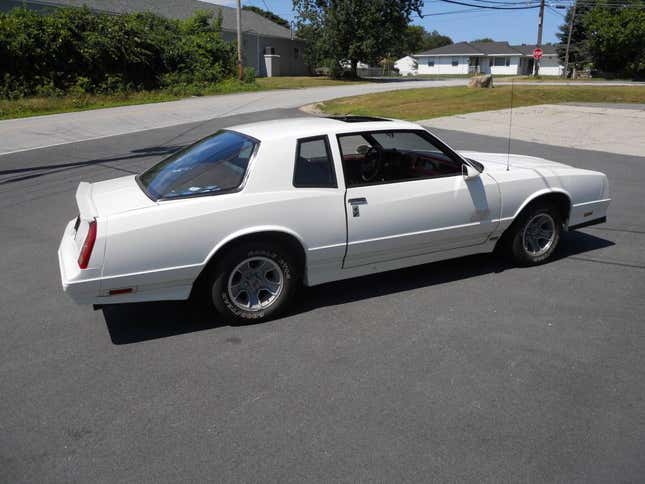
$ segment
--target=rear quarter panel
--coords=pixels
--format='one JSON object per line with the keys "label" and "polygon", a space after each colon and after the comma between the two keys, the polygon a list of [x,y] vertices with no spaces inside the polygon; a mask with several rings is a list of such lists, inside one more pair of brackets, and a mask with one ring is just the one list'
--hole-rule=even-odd
{"label": "rear quarter panel", "polygon": [[110,228],[103,273],[104,289],[133,285],[178,284],[189,287],[205,265],[221,246],[238,236],[266,230],[282,231],[298,238],[304,247],[309,271],[332,266],[339,270],[344,256],[346,237],[346,226],[344,206],[344,191],[339,188],[294,188],[291,181],[295,152],[295,142],[272,149],[262,145],[251,167],[247,183],[241,192],[157,202],[156,206],[112,216],[110,220]]}

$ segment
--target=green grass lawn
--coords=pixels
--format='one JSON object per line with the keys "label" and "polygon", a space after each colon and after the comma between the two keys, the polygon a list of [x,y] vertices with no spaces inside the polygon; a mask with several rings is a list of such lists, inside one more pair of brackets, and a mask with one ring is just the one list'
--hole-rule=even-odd
{"label": "green grass lawn", "polygon": [[300,76],[290,77],[258,78],[254,84],[246,84],[231,80],[196,91],[185,92],[179,89],[169,89],[153,91],[143,91],[108,95],[74,94],[58,97],[32,97],[14,100],[0,99],[0,120],[42,115],[141,104],[154,103],[172,101],[197,95],[201,96],[225,94],[250,91],[258,91],[278,89],[288,89],[349,84],[358,83],[367,81],[352,81],[334,80],[324,77],[315,77]]}
{"label": "green grass lawn", "polygon": [[[511,86],[502,86],[491,89],[473,89],[465,87],[450,87],[415,89],[372,94],[337,99],[318,104],[319,109],[328,114],[348,114],[378,116],[411,120],[417,120],[458,114],[508,108],[511,100]],[[645,103],[645,86],[522,86],[514,85],[513,90],[513,107],[568,102],[600,102]]]}
{"label": "green grass lawn", "polygon": [[370,81],[362,80],[351,81],[347,80],[336,80],[325,77],[293,76],[295,77],[283,77],[261,78],[256,79],[257,84],[261,90],[278,89],[288,89],[314,87],[341,85],[365,83]]}
{"label": "green grass lawn", "polygon": [[495,78],[501,77],[505,81],[512,80],[518,82],[553,82],[574,83],[597,82],[629,82],[633,79],[610,79],[601,77],[585,78],[578,78],[574,79],[568,78],[565,79],[560,76],[539,76],[537,77],[525,75],[516,76],[518,75],[502,76],[495,75]]}

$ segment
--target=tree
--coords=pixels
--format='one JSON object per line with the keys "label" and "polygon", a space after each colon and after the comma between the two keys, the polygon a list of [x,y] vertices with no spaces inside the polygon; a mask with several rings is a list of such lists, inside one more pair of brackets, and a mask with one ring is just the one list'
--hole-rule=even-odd
{"label": "tree", "polygon": [[288,21],[274,13],[255,6],[246,6],[242,6],[243,10],[251,11],[268,19],[275,23],[284,27],[290,30],[290,25]]}
{"label": "tree", "polygon": [[[622,5],[607,3],[602,0],[591,0],[587,2],[578,3],[573,25],[569,55],[569,64],[579,69],[589,64],[604,72],[629,76],[645,76],[645,13],[643,0],[628,0]],[[560,41],[558,52],[560,59],[564,60],[571,17],[574,11],[570,7],[565,17],[565,23],[561,26],[557,35]]]}
{"label": "tree", "polygon": [[336,63],[346,60],[350,61],[352,76],[357,77],[357,65],[359,60],[370,63],[375,63],[391,54],[400,43],[414,11],[419,14],[424,0],[293,0],[298,28],[298,36],[308,41],[308,47],[305,53],[311,66],[312,61],[318,62],[322,59],[330,59]]}
{"label": "tree", "polygon": [[495,42],[492,38],[488,37],[483,37],[485,38],[476,39],[469,42],[477,43],[480,43]]}
{"label": "tree", "polygon": [[442,46],[447,45],[453,44],[453,40],[448,36],[440,34],[436,29],[431,32],[426,34],[423,45],[423,50],[429,50],[437,48]]}
{"label": "tree", "polygon": [[609,8],[603,5],[598,5],[585,15],[584,23],[588,33],[588,48],[595,67],[602,71],[628,76],[640,77],[645,76],[645,10],[643,10],[644,2],[636,2],[633,6],[622,8]]}
{"label": "tree", "polygon": [[[578,69],[580,69],[591,61],[591,57],[588,48],[588,34],[585,22],[585,16],[594,6],[594,0],[589,0],[589,2],[579,2],[576,8],[576,12],[573,25],[571,40],[569,51],[569,65]],[[565,23],[559,27],[559,31],[556,35],[560,42],[557,50],[560,60],[564,64],[566,53],[566,48],[569,32],[569,27],[573,13],[573,7],[569,7],[565,16]]]}
{"label": "tree", "polygon": [[396,50],[396,56],[399,57],[420,52],[429,50],[454,43],[449,36],[442,35],[437,31],[427,32],[423,26],[409,25],[401,37],[401,41]]}

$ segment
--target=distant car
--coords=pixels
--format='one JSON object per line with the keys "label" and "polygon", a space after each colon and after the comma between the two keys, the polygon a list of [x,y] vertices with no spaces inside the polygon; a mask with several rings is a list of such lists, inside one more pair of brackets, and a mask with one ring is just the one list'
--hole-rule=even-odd
{"label": "distant car", "polygon": [[80,215],[66,226],[58,254],[63,287],[76,302],[99,305],[160,300],[183,300],[201,295],[228,321],[260,320],[276,315],[286,307],[300,282],[308,286],[502,248],[520,265],[536,265],[551,259],[563,231],[604,222],[610,200],[606,175],[534,157],[511,155],[507,170],[507,154],[457,152],[417,124],[387,119],[350,116],[332,118],[303,118],[254,123],[221,130],[168,157],[140,175],[79,185],[76,195]]}

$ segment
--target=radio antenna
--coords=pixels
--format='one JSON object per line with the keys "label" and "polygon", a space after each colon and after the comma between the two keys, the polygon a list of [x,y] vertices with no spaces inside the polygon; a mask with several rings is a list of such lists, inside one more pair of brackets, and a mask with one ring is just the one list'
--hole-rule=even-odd
{"label": "radio antenna", "polygon": [[509,123],[508,139],[507,150],[507,163],[506,170],[509,171],[510,169],[510,152],[511,144],[512,122],[513,101],[514,87],[514,81],[515,80],[511,79],[511,93],[510,100]]}

